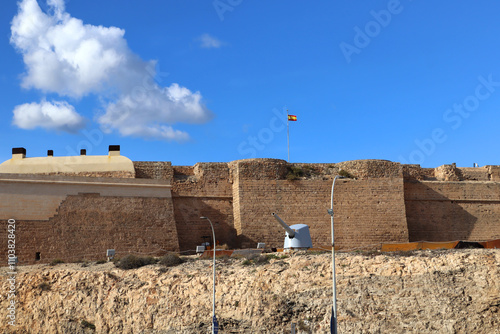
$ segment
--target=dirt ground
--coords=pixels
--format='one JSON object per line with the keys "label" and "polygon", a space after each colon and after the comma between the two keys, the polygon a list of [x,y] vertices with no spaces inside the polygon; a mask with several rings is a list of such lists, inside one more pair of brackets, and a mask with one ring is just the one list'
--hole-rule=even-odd
{"label": "dirt ground", "polygon": [[[8,325],[10,277],[9,268],[0,268],[3,292],[0,296],[0,307],[3,313],[0,331],[9,333],[209,333],[212,313],[212,261],[188,256],[183,264],[173,267],[167,267],[156,264],[129,270],[117,269],[113,263],[79,263],[51,265],[17,266],[15,290],[15,326]],[[500,250],[475,249],[402,252],[396,253],[362,252],[336,253],[336,272],[339,333],[500,333]],[[296,323],[297,333],[329,333],[332,299],[331,253],[272,253],[251,259],[241,258],[219,258],[216,265],[216,313],[221,329],[218,333],[290,333],[292,323]]]}

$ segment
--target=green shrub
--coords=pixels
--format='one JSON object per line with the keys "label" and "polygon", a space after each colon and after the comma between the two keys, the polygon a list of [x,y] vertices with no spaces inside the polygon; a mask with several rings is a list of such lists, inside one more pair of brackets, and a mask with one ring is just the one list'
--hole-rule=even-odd
{"label": "green shrub", "polygon": [[143,257],[132,255],[128,255],[118,260],[120,261],[115,262],[115,266],[121,269],[127,270],[129,269],[133,269],[148,265],[157,263],[157,260],[152,257]]}
{"label": "green shrub", "polygon": [[306,165],[306,166],[303,167],[303,172],[305,177],[306,176],[319,175],[320,173],[317,169],[311,166]]}
{"label": "green shrub", "polygon": [[159,264],[164,265],[162,266],[170,267],[178,265],[182,263],[183,263],[183,261],[177,254],[171,253],[167,253],[159,260]]}
{"label": "green shrub", "polygon": [[43,282],[39,284],[38,287],[41,291],[49,291],[51,290],[51,286],[50,284],[46,282]]}
{"label": "green shrub", "polygon": [[242,263],[243,266],[248,266],[253,264],[260,265],[265,264],[269,262],[270,257],[269,257],[265,255],[259,255],[253,254],[253,256],[249,257],[246,258]]}
{"label": "green shrub", "polygon": [[269,259],[277,259],[278,257],[279,256],[273,253],[272,254],[268,254],[265,256]]}
{"label": "green shrub", "polygon": [[119,277],[113,273],[109,272],[106,272],[106,275],[111,279],[115,280],[119,280]]}
{"label": "green shrub", "polygon": [[82,320],[81,324],[83,328],[88,328],[95,331],[96,327],[93,323],[91,323],[85,320]]}
{"label": "green shrub", "polygon": [[108,263],[107,262],[107,260],[103,259],[96,261],[96,263],[97,265],[102,264]]}
{"label": "green shrub", "polygon": [[289,257],[288,255],[284,254],[276,254],[272,253],[274,254],[267,254],[266,256],[269,260],[272,259],[284,259]]}
{"label": "green shrub", "polygon": [[243,266],[247,266],[252,264],[252,261],[247,259],[248,260],[244,260],[242,263]]}
{"label": "green shrub", "polygon": [[320,255],[329,253],[329,251],[323,250],[316,250],[312,251],[308,251],[307,254],[310,255]]}
{"label": "green shrub", "polygon": [[257,264],[265,264],[269,262],[269,258],[266,256],[262,255],[254,259],[254,263]]}
{"label": "green shrub", "polygon": [[296,180],[304,176],[304,172],[302,168],[300,167],[293,166],[289,166],[288,168],[288,172],[287,177],[286,175],[287,180]]}
{"label": "green shrub", "polygon": [[60,259],[55,259],[51,261],[50,265],[53,266],[64,263],[64,261]]}
{"label": "green shrub", "polygon": [[342,176],[342,177],[354,179],[355,177],[355,176],[346,171],[342,169],[338,172],[338,175]]}

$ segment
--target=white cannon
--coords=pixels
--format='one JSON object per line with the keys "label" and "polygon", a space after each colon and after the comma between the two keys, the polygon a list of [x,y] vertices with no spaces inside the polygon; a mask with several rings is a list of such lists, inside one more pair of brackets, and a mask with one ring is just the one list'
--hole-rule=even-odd
{"label": "white cannon", "polygon": [[284,250],[300,249],[305,250],[312,248],[312,241],[309,230],[308,226],[304,224],[296,224],[289,227],[276,213],[272,213],[272,215],[280,224],[286,231],[284,243]]}

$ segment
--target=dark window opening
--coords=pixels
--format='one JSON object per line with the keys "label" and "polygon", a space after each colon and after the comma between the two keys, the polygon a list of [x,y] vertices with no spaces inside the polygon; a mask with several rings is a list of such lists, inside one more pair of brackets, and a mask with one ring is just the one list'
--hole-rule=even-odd
{"label": "dark window opening", "polygon": [[41,256],[41,253],[40,252],[36,252],[35,259],[35,261],[39,261],[41,258],[40,254]]}

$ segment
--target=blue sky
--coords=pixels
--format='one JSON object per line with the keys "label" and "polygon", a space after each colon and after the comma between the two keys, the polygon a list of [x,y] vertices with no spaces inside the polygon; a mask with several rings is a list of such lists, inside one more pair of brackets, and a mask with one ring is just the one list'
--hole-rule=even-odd
{"label": "blue sky", "polygon": [[228,161],[257,157],[287,159],[286,108],[299,119],[290,123],[290,162],[337,162],[359,159],[383,159],[432,167],[455,162],[460,166],[498,164],[500,85],[500,25],[498,18],[500,3],[492,0],[455,2],[436,2],[420,0],[360,1],[258,1],[236,0],[197,1],[193,0],[171,1],[24,0],[4,2],[0,15],[0,116],[0,161],[10,159],[12,147],[25,146],[29,156],[44,156],[49,148],[58,156],[73,155],[84,147],[88,154],[106,155],[108,145],[121,144],[123,154],[135,161],[171,161],[176,165],[192,165],[197,162]]}

